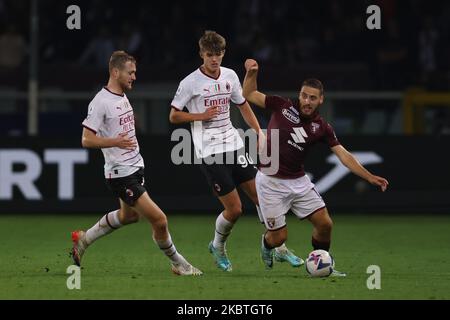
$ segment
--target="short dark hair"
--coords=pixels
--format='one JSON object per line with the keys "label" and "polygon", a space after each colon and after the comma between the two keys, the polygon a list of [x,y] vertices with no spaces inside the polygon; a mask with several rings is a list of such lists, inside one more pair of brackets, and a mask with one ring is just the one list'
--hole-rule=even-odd
{"label": "short dark hair", "polygon": [[135,64],[136,64],[136,59],[124,51],[120,50],[118,51],[114,51],[111,56],[109,63],[109,69],[110,71],[114,68],[121,70],[123,69],[126,62],[130,61]]}
{"label": "short dark hair", "polygon": [[319,80],[314,78],[310,78],[305,80],[304,80],[302,84],[302,87],[305,86],[311,87],[319,90],[320,91],[320,95],[322,96],[324,92],[324,88],[322,82]]}
{"label": "short dark hair", "polygon": [[199,41],[199,45],[200,51],[208,51],[217,54],[221,54],[224,50],[225,52],[226,42],[225,38],[216,32],[210,30],[206,30],[202,36]]}

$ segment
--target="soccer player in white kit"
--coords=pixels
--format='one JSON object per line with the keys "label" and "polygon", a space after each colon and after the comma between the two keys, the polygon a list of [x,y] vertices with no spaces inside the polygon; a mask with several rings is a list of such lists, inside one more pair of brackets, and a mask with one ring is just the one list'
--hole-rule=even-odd
{"label": "soccer player in white kit", "polygon": [[73,248],[71,253],[75,264],[80,266],[82,257],[87,247],[100,238],[125,225],[137,222],[140,215],[148,219],[152,226],[153,234],[153,239],[158,246],[170,260],[172,271],[179,275],[202,275],[201,271],[191,265],[177,250],[171,239],[168,229],[167,217],[149,196],[144,183],[144,161],[139,151],[139,146],[136,135],[133,109],[124,92],[132,89],[132,85],[136,78],[136,62],[134,58],[123,51],[115,51],[112,55],[109,62],[109,80],[107,86],[101,89],[89,104],[87,117],[83,122],[82,145],[86,148],[101,148],[105,159],[104,173],[107,184],[120,203],[120,209],[112,211],[103,216],[99,221],[86,231],[72,231]]}
{"label": "soccer player in white kit", "polygon": [[[194,146],[197,158],[202,159],[201,169],[208,181],[214,193],[222,203],[224,210],[216,219],[214,239],[209,244],[209,250],[213,256],[218,267],[224,271],[232,271],[232,266],[225,249],[225,243],[236,221],[242,213],[242,204],[236,188],[238,186],[246,193],[256,206],[259,215],[258,200],[255,185],[255,176],[257,171],[251,159],[245,151],[244,144],[239,134],[232,124],[230,118],[230,101],[237,105],[245,121],[258,135],[259,143],[264,143],[264,135],[255,116],[248,103],[242,95],[242,90],[238,76],[232,69],[221,67],[221,63],[225,53],[226,41],[222,36],[213,31],[206,31],[199,41],[200,55],[204,63],[197,69],[181,81],[171,105],[170,122],[175,124],[190,123]],[[276,249],[277,261],[287,261],[296,268],[304,262],[294,255],[283,243]],[[225,159],[234,159],[234,163],[228,163]],[[214,162],[218,159],[222,159],[223,163]],[[182,111],[185,106],[189,112]]]}
{"label": "soccer player in white kit", "polygon": [[[256,185],[262,213],[267,231],[262,237],[261,256],[267,268],[272,268],[273,262],[273,248],[286,241],[287,237],[286,213],[290,210],[301,219],[308,219],[313,224],[312,245],[315,250],[320,249],[329,251],[331,240],[332,222],[325,204],[323,200],[304,171],[304,160],[310,148],[318,143],[326,143],[343,164],[355,174],[380,188],[384,192],[388,185],[388,181],[384,178],[372,174],[359,163],[356,158],[341,145],[337,139],[332,126],[321,117],[317,109],[323,102],[323,85],[318,79],[308,79],[304,81],[301,87],[298,100],[294,101],[282,97],[265,95],[257,90],[257,75],[259,67],[256,61],[248,58],[245,63],[246,74],[243,86],[243,94],[251,102],[260,107],[271,111],[271,116],[267,131],[267,149],[271,151],[271,146],[278,142],[279,158],[279,170],[274,174],[264,174],[264,165],[260,165],[256,180]],[[279,130],[279,141],[271,141],[271,130]],[[332,276],[344,276],[346,275],[333,269]]]}

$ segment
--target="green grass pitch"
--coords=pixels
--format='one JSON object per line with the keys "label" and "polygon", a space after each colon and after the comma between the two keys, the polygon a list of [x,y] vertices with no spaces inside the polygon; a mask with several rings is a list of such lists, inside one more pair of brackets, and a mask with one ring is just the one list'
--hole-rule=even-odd
{"label": "green grass pitch", "polygon": [[[214,216],[169,215],[169,227],[178,250],[190,261],[205,273],[200,277],[182,277],[171,274],[168,261],[152,241],[150,225],[145,221],[121,229],[101,239],[90,247],[84,256],[81,274],[81,290],[69,290],[65,284],[70,275],[65,272],[72,263],[68,253],[71,245],[70,230],[90,227],[101,216],[45,215],[0,215],[0,299],[217,299],[256,299],[261,300],[296,299],[450,299],[450,216],[416,215],[337,215],[333,217],[335,224],[333,233],[332,252],[336,260],[336,269],[347,272],[347,278],[309,278],[304,267],[295,269],[284,263],[276,263],[273,270],[265,271],[259,255],[260,239],[263,228],[254,215],[243,216],[237,223],[228,241],[228,252],[233,265],[233,272],[225,273],[216,268],[206,246],[213,236]],[[307,221],[297,221],[295,217],[288,216],[289,234],[288,246],[304,259],[310,250],[311,224]],[[378,265],[381,269],[381,289],[369,290],[366,285],[369,275],[366,271],[369,265]]]}

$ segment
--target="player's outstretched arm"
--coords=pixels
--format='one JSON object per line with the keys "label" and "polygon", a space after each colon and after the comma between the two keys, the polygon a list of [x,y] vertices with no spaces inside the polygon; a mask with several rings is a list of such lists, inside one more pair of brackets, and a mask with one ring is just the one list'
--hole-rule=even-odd
{"label": "player's outstretched arm", "polygon": [[258,63],[253,59],[247,59],[245,62],[246,73],[243,84],[243,95],[247,100],[256,105],[262,108],[265,108],[265,101],[266,95],[262,93],[257,90],[257,76],[259,68]]}
{"label": "player's outstretched arm", "polygon": [[241,114],[247,125],[253,129],[257,133],[258,139],[258,150],[262,150],[265,144],[266,137],[265,136],[264,132],[262,131],[258,121],[253,111],[247,101],[243,105],[239,106],[239,110]]}
{"label": "player's outstretched arm", "polygon": [[206,121],[211,119],[215,117],[219,114],[219,110],[217,106],[215,106],[207,109],[205,112],[201,113],[190,113],[182,111],[179,110],[174,107],[172,107],[169,115],[169,119],[170,123],[174,124],[178,124],[187,123],[195,121]]}
{"label": "player's outstretched arm", "polygon": [[247,101],[245,103],[238,107],[241,114],[247,125],[253,129],[257,132],[260,132],[261,130],[259,123],[253,111]]}
{"label": "player's outstretched arm", "polygon": [[133,150],[137,147],[137,143],[135,139],[129,138],[127,133],[120,133],[117,137],[111,138],[99,137],[92,131],[86,128],[83,128],[82,137],[82,146],[85,148],[105,148],[116,147],[128,150]]}
{"label": "player's outstretched arm", "polygon": [[341,145],[338,145],[331,148],[343,165],[345,165],[350,171],[364,179],[370,183],[379,186],[383,192],[386,190],[389,183],[385,178],[374,175],[362,166],[356,158]]}

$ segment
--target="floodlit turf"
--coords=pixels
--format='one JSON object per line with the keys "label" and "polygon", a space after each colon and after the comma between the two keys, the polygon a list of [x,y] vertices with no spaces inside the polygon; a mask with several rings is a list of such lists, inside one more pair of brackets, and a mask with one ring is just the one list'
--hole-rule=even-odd
{"label": "floodlit turf", "polygon": [[[260,237],[262,229],[255,216],[243,217],[235,227],[228,243],[229,256],[233,264],[233,272],[225,273],[216,268],[206,247],[212,236],[215,217],[211,216],[169,215],[169,226],[177,248],[188,260],[205,272],[202,277],[178,277],[170,272],[168,261],[151,240],[149,223],[143,222],[121,229],[92,245],[84,256],[80,290],[69,290],[66,286],[68,275],[65,270],[72,264],[68,254],[70,246],[70,231],[77,228],[86,228],[92,225],[98,217],[81,215],[23,216],[1,215],[0,220],[0,299],[262,299],[450,299],[450,216],[418,216],[334,215],[335,225],[332,248],[338,270],[348,272],[348,278],[313,279],[308,277],[304,267],[295,269],[286,264],[276,263],[273,270],[265,271],[259,255]],[[311,249],[310,244],[311,227],[308,221],[299,221],[290,216],[288,246],[304,258]],[[366,272],[368,265],[378,265],[381,269],[381,290],[369,290],[365,284],[369,276]]]}

